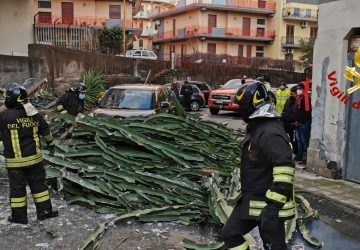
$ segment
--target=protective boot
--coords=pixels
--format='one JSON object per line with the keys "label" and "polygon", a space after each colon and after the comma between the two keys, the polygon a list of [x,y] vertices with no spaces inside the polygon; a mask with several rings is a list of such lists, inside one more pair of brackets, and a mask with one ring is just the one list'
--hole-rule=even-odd
{"label": "protective boot", "polygon": [[37,213],[37,219],[39,220],[43,220],[56,217],[58,216],[58,211],[49,211],[45,210],[40,213]]}
{"label": "protective boot", "polygon": [[11,216],[9,216],[8,219],[8,221],[12,223],[23,224],[28,224],[28,219],[26,218],[20,218],[22,219],[18,218],[14,218]]}

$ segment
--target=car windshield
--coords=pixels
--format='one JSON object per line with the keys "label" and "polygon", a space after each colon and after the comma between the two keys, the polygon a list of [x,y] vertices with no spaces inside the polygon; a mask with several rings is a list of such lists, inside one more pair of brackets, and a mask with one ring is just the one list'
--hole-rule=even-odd
{"label": "car windshield", "polygon": [[101,108],[118,109],[144,110],[149,110],[153,109],[153,102],[155,95],[154,91],[150,90],[125,89],[111,89],[108,93],[104,98],[101,103]]}
{"label": "car windshield", "polygon": [[237,89],[241,87],[242,85],[241,80],[239,79],[232,79],[234,80],[230,80],[221,88],[236,89]]}

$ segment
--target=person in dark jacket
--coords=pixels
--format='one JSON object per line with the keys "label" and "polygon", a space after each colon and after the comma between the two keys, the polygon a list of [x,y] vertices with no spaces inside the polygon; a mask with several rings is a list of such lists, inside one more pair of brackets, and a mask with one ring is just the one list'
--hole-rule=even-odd
{"label": "person in dark jacket", "polygon": [[283,120],[284,124],[284,128],[286,132],[289,136],[293,149],[293,153],[297,155],[297,142],[295,134],[296,124],[295,116],[297,107],[296,106],[297,102],[296,101],[296,92],[297,88],[296,86],[291,89],[290,97],[286,100],[281,118]]}
{"label": "person in dark jacket", "polygon": [[0,126],[1,136],[4,146],[5,165],[7,169],[10,186],[10,196],[11,216],[7,219],[12,223],[28,224],[27,213],[27,204],[26,185],[28,182],[36,206],[37,214],[37,219],[42,220],[54,217],[58,215],[58,211],[53,211],[50,199],[48,188],[45,183],[45,170],[43,164],[43,159],[41,150],[40,135],[46,140],[49,151],[53,154],[55,145],[48,124],[32,105],[28,102],[26,89],[17,84],[11,84],[5,92],[5,105],[7,109],[0,113]]}
{"label": "person in dark jacket", "polygon": [[246,135],[242,145],[241,166],[241,186],[242,196],[234,208],[230,216],[223,229],[223,238],[227,247],[233,250],[247,250],[249,247],[243,236],[248,233],[254,228],[258,226],[265,250],[286,250],[284,221],[288,219],[293,218],[295,214],[295,204],[293,192],[294,175],[295,171],[289,139],[285,131],[279,115],[274,104],[270,102],[270,98],[265,86],[259,82],[255,82],[244,86],[239,89],[235,97],[236,101],[241,107],[240,111],[245,122],[248,123]]}
{"label": "person in dark jacket", "polygon": [[179,85],[176,77],[175,76],[172,80],[171,86],[171,90],[172,90],[178,99],[179,96]]}
{"label": "person in dark jacket", "polygon": [[309,86],[303,83],[298,84],[297,90],[296,111],[295,115],[296,125],[296,137],[298,144],[298,151],[295,160],[305,164],[306,162],[306,153],[309,146],[311,127],[312,118],[311,115],[311,100],[309,96]]}
{"label": "person in dark jacket", "polygon": [[84,103],[86,95],[86,90],[87,90],[86,86],[82,83],[79,83],[77,87],[74,89],[72,88],[66,91],[65,94],[60,97],[57,103],[57,111],[67,113],[71,115],[76,116],[83,113],[84,109]]}
{"label": "person in dark jacket", "polygon": [[191,97],[193,93],[193,89],[191,85],[190,85],[188,81],[184,81],[184,84],[181,89],[181,95],[183,95],[184,101],[184,108],[188,111],[192,110],[191,109],[190,104],[191,106]]}

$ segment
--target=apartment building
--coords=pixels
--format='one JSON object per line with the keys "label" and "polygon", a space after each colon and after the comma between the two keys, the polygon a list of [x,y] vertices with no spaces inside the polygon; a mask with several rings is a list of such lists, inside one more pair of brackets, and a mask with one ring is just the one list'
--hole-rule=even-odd
{"label": "apartment building", "polygon": [[303,40],[307,41],[310,39],[315,39],[317,35],[318,5],[318,0],[282,0],[277,2],[276,12],[273,21],[272,27],[274,27],[276,34],[269,56],[273,58],[292,60],[299,60],[301,55],[300,50],[300,41]]}
{"label": "apartment building", "polygon": [[157,34],[157,30],[154,27],[149,17],[154,11],[161,12],[165,11],[167,9],[175,7],[171,0],[143,0],[140,7],[140,11],[133,17],[134,22],[139,24],[140,28],[142,28],[142,31],[140,35],[137,39],[133,44],[135,48],[143,48],[149,50],[153,50],[153,36]]}
{"label": "apartment building", "polygon": [[269,0],[180,0],[175,8],[170,8],[163,12],[156,12],[151,16],[159,33],[152,39],[161,59],[169,60],[173,51],[178,56],[200,53],[247,57],[266,57],[277,59],[298,60],[300,55],[299,50],[300,39],[308,39],[317,35],[317,0],[279,0],[275,1]]}
{"label": "apartment building", "polygon": [[252,0],[180,0],[175,8],[170,8],[163,12],[155,12],[151,17],[155,23],[158,33],[153,39],[154,44],[161,58],[165,60],[169,60],[171,56],[171,52],[181,56],[197,53],[218,54],[226,54],[232,56],[255,57],[261,57],[268,56],[271,45],[275,38],[275,31],[271,26],[271,22],[276,11],[276,1]]}

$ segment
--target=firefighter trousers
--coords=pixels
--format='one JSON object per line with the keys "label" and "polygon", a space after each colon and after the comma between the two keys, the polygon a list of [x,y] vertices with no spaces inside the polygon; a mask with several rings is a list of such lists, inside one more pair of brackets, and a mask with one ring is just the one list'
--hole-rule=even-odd
{"label": "firefighter trousers", "polygon": [[263,244],[265,250],[286,250],[287,248],[285,240],[285,226],[283,221],[280,221],[279,225],[277,230],[273,231],[267,231],[263,229],[260,225],[260,220],[252,219],[245,219],[240,217],[240,211],[241,201],[235,207],[232,212],[228,220],[224,226],[222,234],[223,239],[227,247],[232,250],[248,250],[249,247],[243,236],[258,226],[261,238],[262,238]]}
{"label": "firefighter trousers", "polygon": [[27,205],[26,184],[28,183],[36,206],[37,214],[41,214],[52,211],[52,208],[48,188],[45,183],[46,175],[44,167],[42,162],[28,167],[20,168],[7,168],[10,187],[10,204],[12,212],[12,218],[17,219],[27,219]]}

